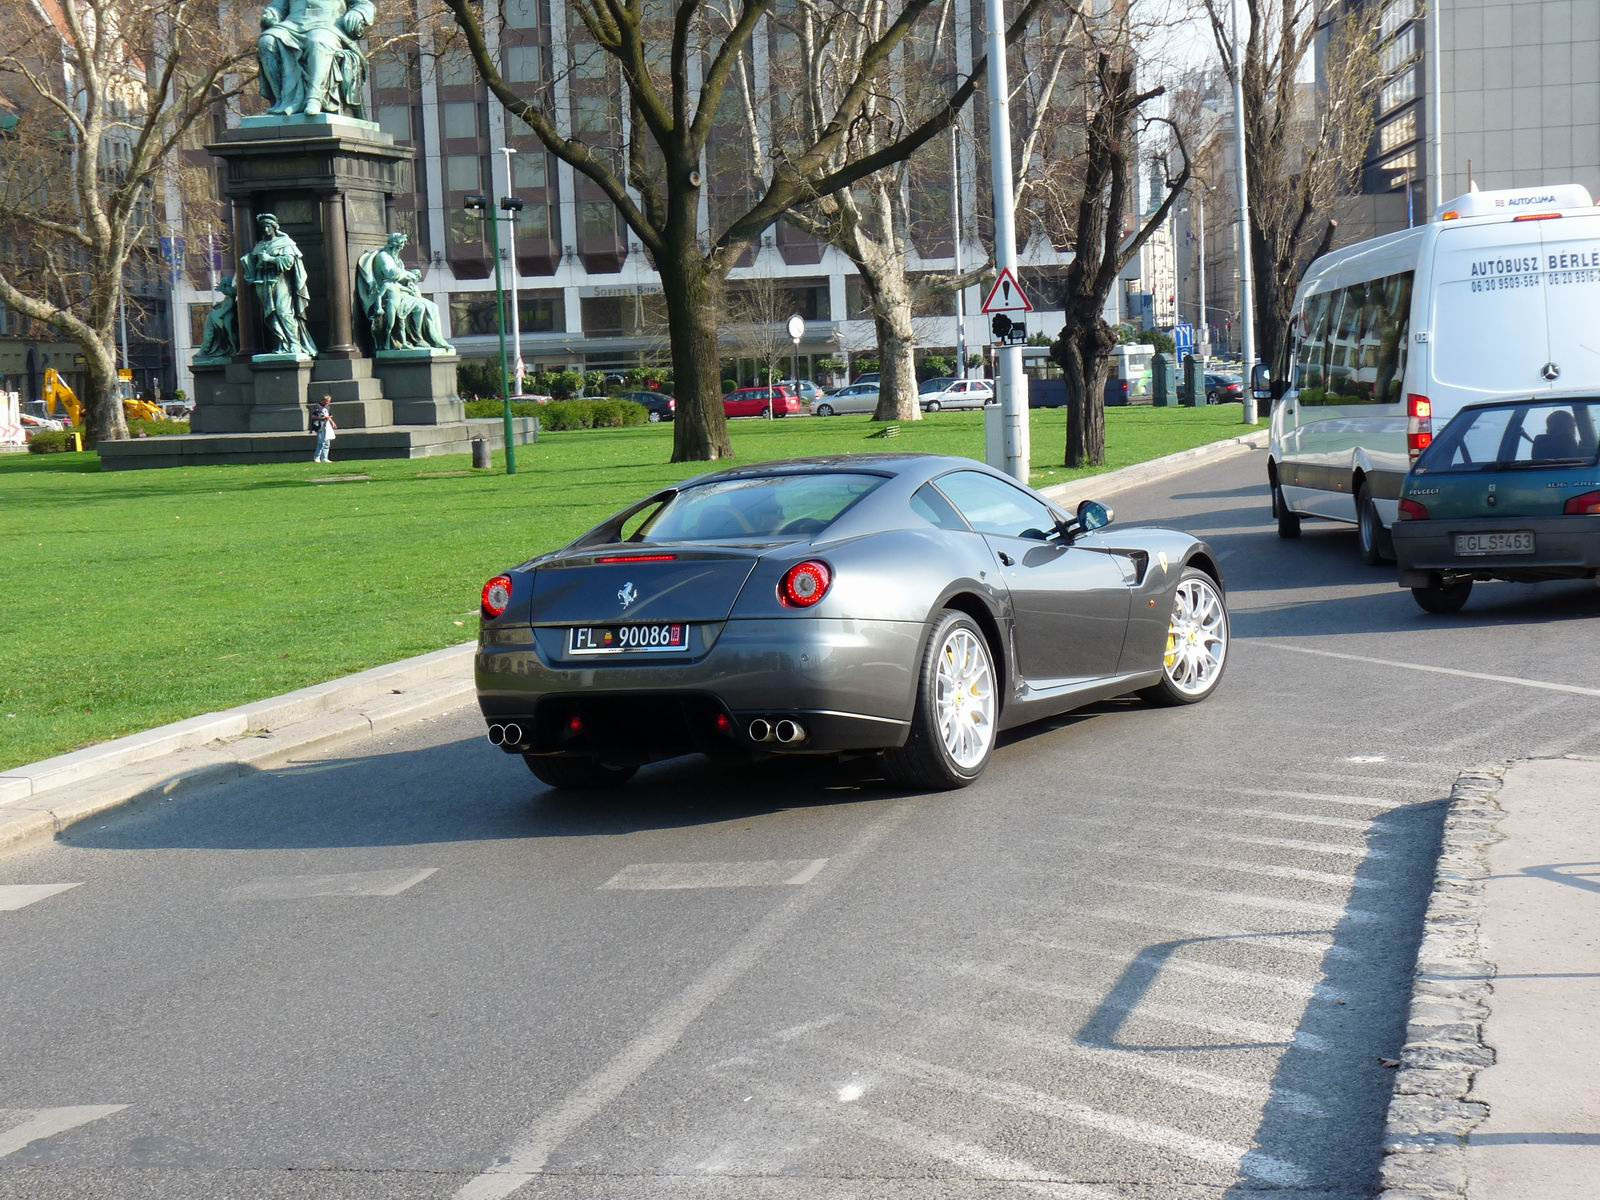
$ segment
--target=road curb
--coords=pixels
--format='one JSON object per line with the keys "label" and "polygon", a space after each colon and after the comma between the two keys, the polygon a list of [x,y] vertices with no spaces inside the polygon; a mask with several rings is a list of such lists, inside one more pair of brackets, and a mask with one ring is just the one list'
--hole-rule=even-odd
{"label": "road curb", "polygon": [[448,711],[470,703],[475,692],[471,666],[476,643],[465,643],[219,712],[202,715],[7,771],[0,779],[0,851],[42,836],[53,836],[73,824],[137,800],[169,796],[283,762],[292,757]]}
{"label": "road curb", "polygon": [[1157,481],[1179,474],[1210,461],[1247,450],[1264,448],[1268,444],[1269,430],[1259,430],[1243,436],[1225,439],[1112,471],[1068,481],[1038,490],[1056,504],[1071,507],[1070,501],[1083,498],[1100,498],[1137,486]]}
{"label": "road curb", "polygon": [[1501,836],[1496,829],[1503,812],[1497,800],[1507,768],[1483,765],[1461,773],[1452,788],[1435,875],[1415,967],[1406,1036],[1383,1134],[1380,1195],[1387,1200],[1459,1200],[1467,1194],[1467,1136],[1488,1114],[1488,1107],[1472,1091],[1477,1072],[1493,1064],[1494,1052],[1482,1039],[1495,966],[1484,958],[1480,932],[1489,849]]}

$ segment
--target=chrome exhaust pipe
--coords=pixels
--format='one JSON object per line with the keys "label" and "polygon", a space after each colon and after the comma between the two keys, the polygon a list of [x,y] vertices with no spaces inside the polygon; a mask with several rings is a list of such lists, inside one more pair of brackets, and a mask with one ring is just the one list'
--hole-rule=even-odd
{"label": "chrome exhaust pipe", "polygon": [[766,742],[772,739],[773,732],[770,723],[760,718],[751,721],[748,727],[748,733],[751,740],[758,742]]}
{"label": "chrome exhaust pipe", "polygon": [[515,747],[521,744],[523,739],[523,732],[520,725],[512,723],[503,726],[503,745],[507,747]]}
{"label": "chrome exhaust pipe", "polygon": [[806,732],[800,723],[786,719],[778,721],[775,727],[775,736],[780,743],[787,744],[795,744],[805,740]]}
{"label": "chrome exhaust pipe", "polygon": [[503,726],[498,724],[488,726],[487,739],[491,745],[498,746],[502,745],[505,739],[505,730]]}

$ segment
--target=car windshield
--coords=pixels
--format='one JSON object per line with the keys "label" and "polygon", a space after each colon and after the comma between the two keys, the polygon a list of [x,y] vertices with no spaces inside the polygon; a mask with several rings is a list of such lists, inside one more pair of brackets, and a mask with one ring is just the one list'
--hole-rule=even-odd
{"label": "car windshield", "polygon": [[669,500],[634,539],[651,542],[710,541],[787,536],[810,536],[822,532],[850,507],[884,482],[881,476],[852,472],[777,475],[717,481],[689,488]]}
{"label": "car windshield", "polygon": [[1449,422],[1417,463],[1416,472],[1478,472],[1596,465],[1600,447],[1597,431],[1600,398],[1564,400],[1535,400],[1465,409]]}

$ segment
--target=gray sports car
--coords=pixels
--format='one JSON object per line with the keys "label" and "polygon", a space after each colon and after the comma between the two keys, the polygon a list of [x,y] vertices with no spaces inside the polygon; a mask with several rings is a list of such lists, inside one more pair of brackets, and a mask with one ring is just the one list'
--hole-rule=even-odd
{"label": "gray sports car", "polygon": [[1111,511],[1090,501],[1068,516],[1035,492],[970,459],[885,454],[758,464],[706,475],[648,497],[559,549],[493,578],[484,587],[475,681],[491,744],[519,755],[547,785],[578,788],[620,784],[645,761],[685,754],[880,754],[889,780],[915,789],[963,787],[981,774],[1003,729],[1133,691],[1161,705],[1203,701],[1221,681],[1228,647],[1228,617],[1217,559],[1205,543],[1183,533],[1154,528],[1107,532]]}

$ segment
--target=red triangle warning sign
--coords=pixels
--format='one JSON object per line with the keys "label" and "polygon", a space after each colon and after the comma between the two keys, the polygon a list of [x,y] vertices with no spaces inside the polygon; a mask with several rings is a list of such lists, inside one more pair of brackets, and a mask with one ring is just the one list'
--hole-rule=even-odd
{"label": "red triangle warning sign", "polygon": [[1011,269],[1007,267],[1001,270],[980,311],[985,315],[1008,312],[1033,312],[1034,308],[1022,289]]}

